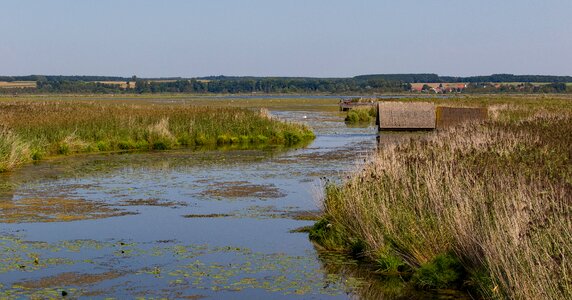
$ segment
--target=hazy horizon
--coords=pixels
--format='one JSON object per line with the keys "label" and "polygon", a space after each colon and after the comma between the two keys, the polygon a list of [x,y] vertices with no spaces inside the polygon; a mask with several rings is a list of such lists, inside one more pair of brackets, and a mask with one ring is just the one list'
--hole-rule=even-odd
{"label": "hazy horizon", "polygon": [[443,76],[468,76],[507,73],[519,75],[572,75],[572,21],[566,14],[572,10],[572,1],[554,0],[540,2],[508,0],[501,3],[487,0],[476,3],[459,3],[453,0],[437,0],[420,4],[411,0],[395,2],[383,1],[289,1],[249,0],[189,1],[175,0],[158,2],[154,1],[104,0],[95,2],[23,0],[2,3],[0,55],[0,75],[82,75],[158,77],[246,76],[323,77],[348,77],[371,74],[433,73]]}
{"label": "hazy horizon", "polygon": [[358,76],[391,75],[408,75],[412,74],[416,75],[425,74],[434,74],[441,77],[452,77],[461,78],[485,76],[500,75],[530,76],[561,76],[572,77],[572,75],[538,74],[519,74],[505,73],[485,74],[481,74],[462,76],[445,74],[427,73],[372,73],[370,74],[360,74],[349,76],[342,76],[336,77],[326,76],[322,77],[310,76],[288,76],[272,75],[268,76],[246,75],[230,75],[224,74],[197,76],[137,76],[137,74],[128,75],[102,74],[24,74],[20,75],[8,74],[0,74],[0,76],[12,77],[31,76],[64,76],[75,77],[79,76],[92,77],[109,77],[130,78],[134,76],[141,79],[167,79],[174,78],[191,79],[196,78],[219,77],[219,76],[235,78],[307,78],[330,79],[342,79],[353,78]]}

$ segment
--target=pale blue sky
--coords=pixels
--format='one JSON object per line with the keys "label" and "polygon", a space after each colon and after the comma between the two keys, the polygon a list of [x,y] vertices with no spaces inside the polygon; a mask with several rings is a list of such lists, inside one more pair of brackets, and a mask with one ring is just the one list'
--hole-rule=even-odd
{"label": "pale blue sky", "polygon": [[396,0],[390,1],[358,0],[350,1],[328,0],[155,0],[0,0],[0,75],[48,74],[77,75],[110,75],[150,77],[180,76],[187,77],[214,75],[303,76],[341,77],[375,73],[413,73],[428,72],[443,75],[485,75],[496,73],[572,75],[572,0],[488,0],[474,1],[452,0]]}

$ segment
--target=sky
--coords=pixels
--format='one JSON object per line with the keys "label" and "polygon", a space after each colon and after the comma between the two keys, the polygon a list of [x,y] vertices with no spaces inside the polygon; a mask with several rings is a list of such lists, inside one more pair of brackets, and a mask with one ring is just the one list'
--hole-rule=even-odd
{"label": "sky", "polygon": [[279,0],[0,0],[0,75],[102,75],[152,77],[193,77],[215,75],[346,77],[364,74],[395,73],[432,73],[454,76],[487,75],[497,73],[559,75],[572,75],[572,0],[392,0]]}

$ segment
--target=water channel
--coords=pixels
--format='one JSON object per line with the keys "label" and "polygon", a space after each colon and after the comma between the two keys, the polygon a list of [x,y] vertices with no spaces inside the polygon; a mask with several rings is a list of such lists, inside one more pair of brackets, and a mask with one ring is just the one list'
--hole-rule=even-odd
{"label": "water channel", "polygon": [[338,180],[366,159],[376,146],[376,131],[374,127],[347,127],[337,109],[335,99],[314,102],[308,99],[294,108],[284,105],[270,106],[271,113],[282,120],[306,123],[314,129],[317,137],[309,146],[296,149],[186,149],[159,152],[82,155],[54,159],[27,166],[11,173],[0,175],[0,298],[79,298],[184,298],[279,299],[301,298],[322,299],[423,297],[428,295],[402,290],[400,281],[385,284],[372,279],[367,267],[340,254],[319,252],[304,233],[295,232],[298,228],[311,225],[313,221],[303,219],[318,213],[322,180]]}

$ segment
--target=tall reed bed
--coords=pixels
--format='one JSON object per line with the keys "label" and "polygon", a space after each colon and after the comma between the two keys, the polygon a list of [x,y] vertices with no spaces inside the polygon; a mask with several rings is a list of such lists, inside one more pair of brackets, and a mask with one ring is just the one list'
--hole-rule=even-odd
{"label": "tall reed bed", "polygon": [[439,288],[454,287],[472,290],[477,295],[488,298],[535,299],[572,299],[572,115],[569,111],[553,112],[540,111],[524,117],[523,111],[506,106],[491,108],[492,120],[482,123],[472,123],[431,134],[423,139],[412,140],[403,144],[386,146],[375,154],[372,159],[340,184],[326,186],[324,198],[324,219],[316,224],[310,234],[311,238],[326,248],[349,251],[377,262],[381,273],[398,274],[416,286],[424,288]]}
{"label": "tall reed bed", "polygon": [[231,144],[245,146],[265,144],[284,145],[292,145],[313,139],[314,136],[310,129],[302,125],[283,122],[273,118],[266,110],[256,111],[238,108],[211,108],[177,104],[143,105],[87,102],[57,101],[0,102],[0,171],[6,171],[24,162],[48,156],[63,155],[73,153],[123,150],[170,149],[178,147],[227,145]]}

